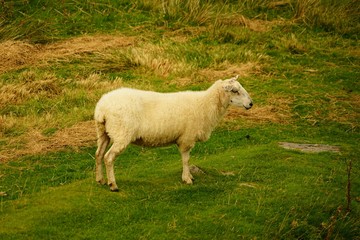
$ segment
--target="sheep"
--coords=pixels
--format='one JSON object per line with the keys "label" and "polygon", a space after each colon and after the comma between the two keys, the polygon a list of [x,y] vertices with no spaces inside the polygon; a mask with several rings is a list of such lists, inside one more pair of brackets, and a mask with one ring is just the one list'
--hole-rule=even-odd
{"label": "sheep", "polygon": [[[181,155],[183,168],[182,179],[186,184],[192,184],[193,177],[190,172],[189,165],[190,152],[196,142],[208,140],[213,130],[226,111],[230,104],[250,110],[253,104],[252,100],[247,92],[237,80],[238,76],[225,80],[218,80],[205,91],[187,91],[171,93],[162,93],[125,88],[120,88],[103,95],[97,103],[94,114],[97,136],[96,165],[96,181],[101,184],[105,184],[102,168],[102,160],[104,159],[108,181],[107,183],[111,191],[118,191],[114,173],[114,161],[117,156],[124,151],[130,143],[143,146],[157,147],[176,143]],[[110,142],[112,142],[112,146],[105,152]]]}

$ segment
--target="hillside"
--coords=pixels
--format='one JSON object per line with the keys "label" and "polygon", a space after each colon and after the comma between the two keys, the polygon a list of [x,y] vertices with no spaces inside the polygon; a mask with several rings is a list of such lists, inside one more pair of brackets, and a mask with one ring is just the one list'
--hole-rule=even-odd
{"label": "hillside", "polygon": [[[340,1],[219,1],[138,0],[134,1],[0,1],[0,196],[1,202],[0,239],[74,238],[179,239],[359,239],[360,222],[359,135],[360,102],[359,4],[354,0]],[[250,94],[256,105],[250,110],[230,108],[208,143],[198,143],[192,154],[191,162],[206,172],[197,176],[194,186],[183,185],[180,178],[181,166],[176,147],[149,149],[132,146],[116,160],[116,171],[120,193],[110,193],[106,187],[96,185],[94,175],[94,156],[96,139],[92,118],[94,106],[103,93],[122,86],[165,92],[205,89],[218,79],[223,79],[240,75],[240,81]],[[335,146],[340,152],[311,153],[281,148],[280,141],[304,144],[322,144]]]}

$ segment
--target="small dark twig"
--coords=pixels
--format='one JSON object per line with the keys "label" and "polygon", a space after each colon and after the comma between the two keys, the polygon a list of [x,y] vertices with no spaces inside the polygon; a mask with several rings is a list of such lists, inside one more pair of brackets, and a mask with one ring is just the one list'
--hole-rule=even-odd
{"label": "small dark twig", "polygon": [[351,209],[351,178],[352,164],[352,160],[350,159],[347,163],[347,178],[346,195],[347,203],[346,208],[346,212],[343,213],[343,209],[342,206],[340,206],[338,207],[336,213],[331,216],[328,227],[327,228],[327,234],[325,238],[326,240],[330,240],[332,235],[337,221],[339,217],[342,218],[344,218],[350,213]]}
{"label": "small dark twig", "polygon": [[327,230],[328,230],[327,233],[325,240],[330,240],[334,230],[335,226],[336,223],[339,216],[342,212],[342,206],[339,206],[337,209],[337,210],[333,216],[331,216],[329,226]]}
{"label": "small dark twig", "polygon": [[346,195],[347,199],[347,203],[346,210],[348,214],[351,210],[351,179],[352,163],[352,159],[350,159],[349,163],[348,161],[347,170],[347,190]]}

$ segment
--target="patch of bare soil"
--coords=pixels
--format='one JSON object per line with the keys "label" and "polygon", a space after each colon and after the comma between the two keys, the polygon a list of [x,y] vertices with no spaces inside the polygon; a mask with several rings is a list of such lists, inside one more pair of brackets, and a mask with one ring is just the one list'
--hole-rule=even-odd
{"label": "patch of bare soil", "polygon": [[135,37],[130,37],[107,35],[97,35],[93,36],[86,36],[78,37],[45,45],[33,44],[22,41],[13,41],[11,40],[0,43],[0,73],[15,69],[19,69],[31,65],[45,64],[46,62],[58,60],[65,60],[70,57],[75,57],[84,54],[96,52],[111,48],[124,47],[132,45],[136,42]]}
{"label": "patch of bare soil", "polygon": [[337,146],[328,145],[322,144],[305,144],[286,142],[279,142],[279,146],[280,146],[286,149],[297,150],[304,152],[312,153],[325,152],[340,152],[340,148]]}
{"label": "patch of bare soil", "polygon": [[48,137],[43,135],[38,131],[33,131],[28,133],[22,138],[17,140],[25,143],[24,147],[13,149],[5,149],[0,152],[0,162],[6,161],[27,155],[44,154],[50,152],[59,151],[68,148],[72,148],[74,151],[81,147],[91,146],[95,144],[96,138],[95,126],[93,121],[87,121],[78,123],[71,127],[58,131],[53,135]]}

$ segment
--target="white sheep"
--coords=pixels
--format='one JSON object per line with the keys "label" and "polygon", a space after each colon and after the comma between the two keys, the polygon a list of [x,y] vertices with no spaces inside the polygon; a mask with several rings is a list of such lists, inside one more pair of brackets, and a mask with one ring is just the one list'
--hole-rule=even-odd
{"label": "white sheep", "polygon": [[[224,114],[230,104],[248,109],[252,107],[252,100],[247,92],[237,80],[238,76],[230,79],[217,81],[205,91],[190,91],[170,93],[162,93],[125,88],[115,90],[103,95],[97,104],[94,115],[97,133],[96,170],[96,181],[105,185],[102,169],[102,159],[104,159],[108,179],[107,183],[112,191],[118,191],[113,168],[115,158],[131,143],[143,146],[161,146],[176,143],[181,154],[183,167],[182,180],[188,184],[192,184],[193,177],[190,172],[189,165],[190,151],[197,141],[204,141],[208,140],[212,131]],[[106,152],[107,147],[112,140],[113,144],[110,149]]]}

